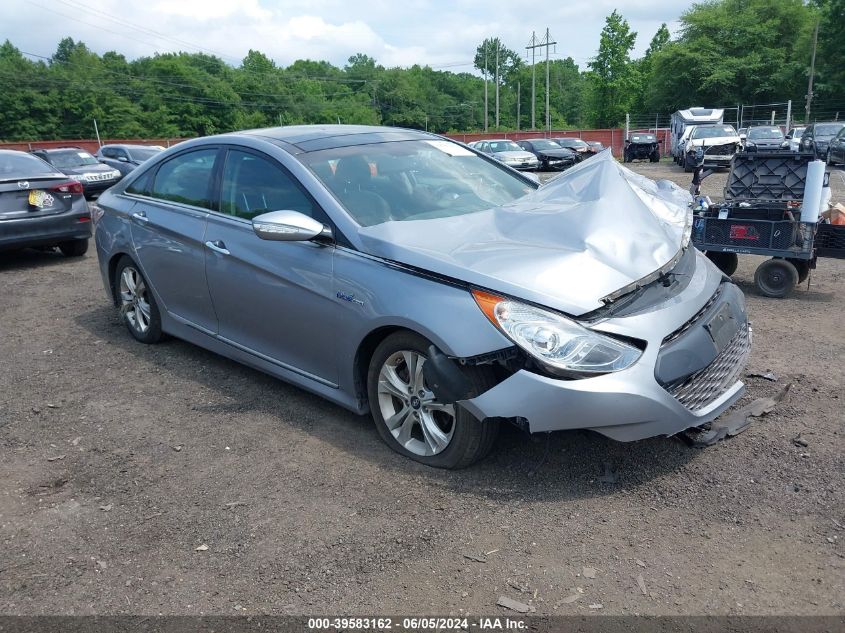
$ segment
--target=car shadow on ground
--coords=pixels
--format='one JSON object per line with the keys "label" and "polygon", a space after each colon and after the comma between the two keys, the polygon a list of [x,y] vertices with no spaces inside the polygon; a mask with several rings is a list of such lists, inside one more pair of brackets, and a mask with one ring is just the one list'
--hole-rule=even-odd
{"label": "car shadow on ground", "polygon": [[423,478],[428,485],[467,495],[480,496],[499,501],[562,501],[607,495],[632,490],[650,481],[681,469],[702,453],[675,438],[657,438],[631,443],[619,443],[589,431],[571,431],[531,436],[509,425],[505,425],[493,453],[481,462],[461,471],[446,471],[428,467],[398,455],[381,441],[369,416],[359,416],[304,390],[186,342],[171,338],[158,345],[143,345],[131,338],[114,309],[104,306],[76,316],[76,323],[97,339],[107,342],[112,353],[156,366],[156,376],[168,384],[167,373],[216,392],[223,404],[198,403],[194,411],[233,415],[256,412],[274,420],[280,434],[286,426],[302,430],[344,452],[350,460],[366,459],[382,468]]}
{"label": "car shadow on ground", "polygon": [[36,268],[47,266],[55,265],[63,260],[71,261],[79,258],[67,258],[57,249],[44,248],[46,249],[28,249],[5,251],[0,251],[0,272]]}
{"label": "car shadow on ground", "polygon": [[[790,294],[788,298],[798,299],[811,302],[829,303],[834,301],[836,297],[834,293],[830,292],[820,292],[812,289],[812,278],[809,290],[806,281],[797,285]],[[754,296],[759,297],[765,300],[778,301],[781,299],[765,297],[753,281],[749,279],[738,279],[734,276],[732,280],[742,291],[747,296]]]}

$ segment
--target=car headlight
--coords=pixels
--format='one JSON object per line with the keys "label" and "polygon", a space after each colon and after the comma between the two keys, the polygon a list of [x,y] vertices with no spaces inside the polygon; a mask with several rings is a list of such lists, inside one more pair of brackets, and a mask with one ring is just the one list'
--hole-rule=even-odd
{"label": "car headlight", "polygon": [[472,294],[480,308],[491,322],[495,326],[516,344],[553,373],[570,377],[585,377],[624,370],[634,364],[642,354],[640,350],[626,343],[588,329],[562,315],[480,290],[473,290]]}

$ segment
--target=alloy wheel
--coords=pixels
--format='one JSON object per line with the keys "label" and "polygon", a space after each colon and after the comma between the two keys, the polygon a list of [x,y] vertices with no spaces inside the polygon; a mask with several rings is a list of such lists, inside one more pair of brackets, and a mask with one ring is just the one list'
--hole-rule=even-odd
{"label": "alloy wheel", "polygon": [[427,388],[423,375],[423,367],[427,358],[417,351],[403,350],[394,353],[385,360],[379,372],[377,388],[378,404],[384,423],[397,442],[407,450],[417,455],[424,456],[436,455],[447,448],[453,436],[456,421],[454,405],[438,403],[433,393]]}
{"label": "alloy wheel", "polygon": [[142,276],[133,266],[126,266],[121,273],[119,292],[121,304],[121,312],[125,317],[131,327],[141,334],[146,333],[149,329],[151,321],[151,311],[147,288]]}

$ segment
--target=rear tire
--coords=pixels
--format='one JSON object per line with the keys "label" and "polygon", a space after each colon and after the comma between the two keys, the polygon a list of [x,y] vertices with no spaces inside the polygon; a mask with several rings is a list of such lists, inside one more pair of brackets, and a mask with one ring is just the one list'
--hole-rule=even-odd
{"label": "rear tire", "polygon": [[163,337],[160,314],[153,294],[147,282],[136,263],[126,255],[117,264],[114,282],[114,293],[115,299],[120,308],[121,317],[130,333],[137,340],[146,344],[153,344],[159,342]]}
{"label": "rear tire", "polygon": [[711,261],[727,276],[732,276],[735,272],[738,266],[738,257],[736,253],[709,251],[706,253],[706,257]]}
{"label": "rear tire", "polygon": [[63,255],[66,257],[79,257],[83,255],[87,252],[89,244],[89,239],[80,239],[59,243],[58,247]]}
{"label": "rear tire", "polygon": [[798,271],[792,263],[784,259],[773,258],[762,263],[755,272],[754,281],[761,293],[765,296],[773,298],[783,298],[789,295],[797,284],[799,277]]}
{"label": "rear tire", "polygon": [[[489,453],[499,433],[499,420],[480,421],[459,405],[446,405],[438,403],[424,383],[420,361],[425,362],[430,342],[413,332],[401,331],[388,336],[376,349],[370,361],[367,379],[368,396],[372,415],[379,435],[393,450],[404,456],[432,467],[448,469],[461,469],[478,461]],[[482,393],[497,383],[490,367],[461,367],[473,387],[470,398]],[[440,445],[432,446],[431,437],[440,438]]]}
{"label": "rear tire", "polygon": [[796,269],[798,273],[798,279],[797,283],[800,284],[804,282],[809,275],[810,271],[810,262],[807,260],[792,258],[787,258],[786,261],[790,262]]}

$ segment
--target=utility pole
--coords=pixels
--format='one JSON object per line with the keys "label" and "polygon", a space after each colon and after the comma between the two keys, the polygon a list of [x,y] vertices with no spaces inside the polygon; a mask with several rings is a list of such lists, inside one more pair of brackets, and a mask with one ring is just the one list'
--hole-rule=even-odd
{"label": "utility pole", "polygon": [[521,102],[520,104],[521,96],[521,84],[518,80],[517,85],[517,115],[516,124],[517,132],[521,131],[520,130],[520,110]]}
{"label": "utility pole", "polygon": [[497,36],[496,41],[496,53],[495,76],[495,124],[497,131],[500,125],[499,108],[499,51],[500,47],[499,40]]}
{"label": "utility pole", "polygon": [[805,124],[809,122],[810,119],[811,103],[813,96],[813,92],[814,70],[816,54],[819,23],[818,19],[814,29],[813,44],[811,62],[811,66],[808,84],[808,91],[806,96],[805,117]]}
{"label": "utility pole", "polygon": [[531,128],[532,130],[536,128],[535,116],[536,102],[536,79],[535,56],[538,43],[535,32],[532,31],[531,39],[526,49],[531,51],[532,78],[531,101]]}
{"label": "utility pole", "polygon": [[102,143],[100,137],[97,122],[95,117],[93,120],[94,125],[95,133],[99,147],[102,147]]}
{"label": "utility pole", "polygon": [[787,105],[786,124],[785,131],[788,132],[792,127],[791,121],[792,117],[792,100],[788,100]]}
{"label": "utility pole", "polygon": [[484,47],[484,116],[484,133],[488,132],[488,81],[487,58],[487,41],[485,38]]}
{"label": "utility pole", "polygon": [[[538,42],[532,32],[532,43],[525,48],[533,50],[544,46],[546,50],[546,104],[545,127],[547,132],[551,132],[550,99],[549,55],[549,47],[556,45],[556,41],[551,41],[551,36],[547,27],[544,38]],[[533,99],[532,102],[532,127],[534,127],[533,122]],[[532,80],[533,82],[533,73]]]}

